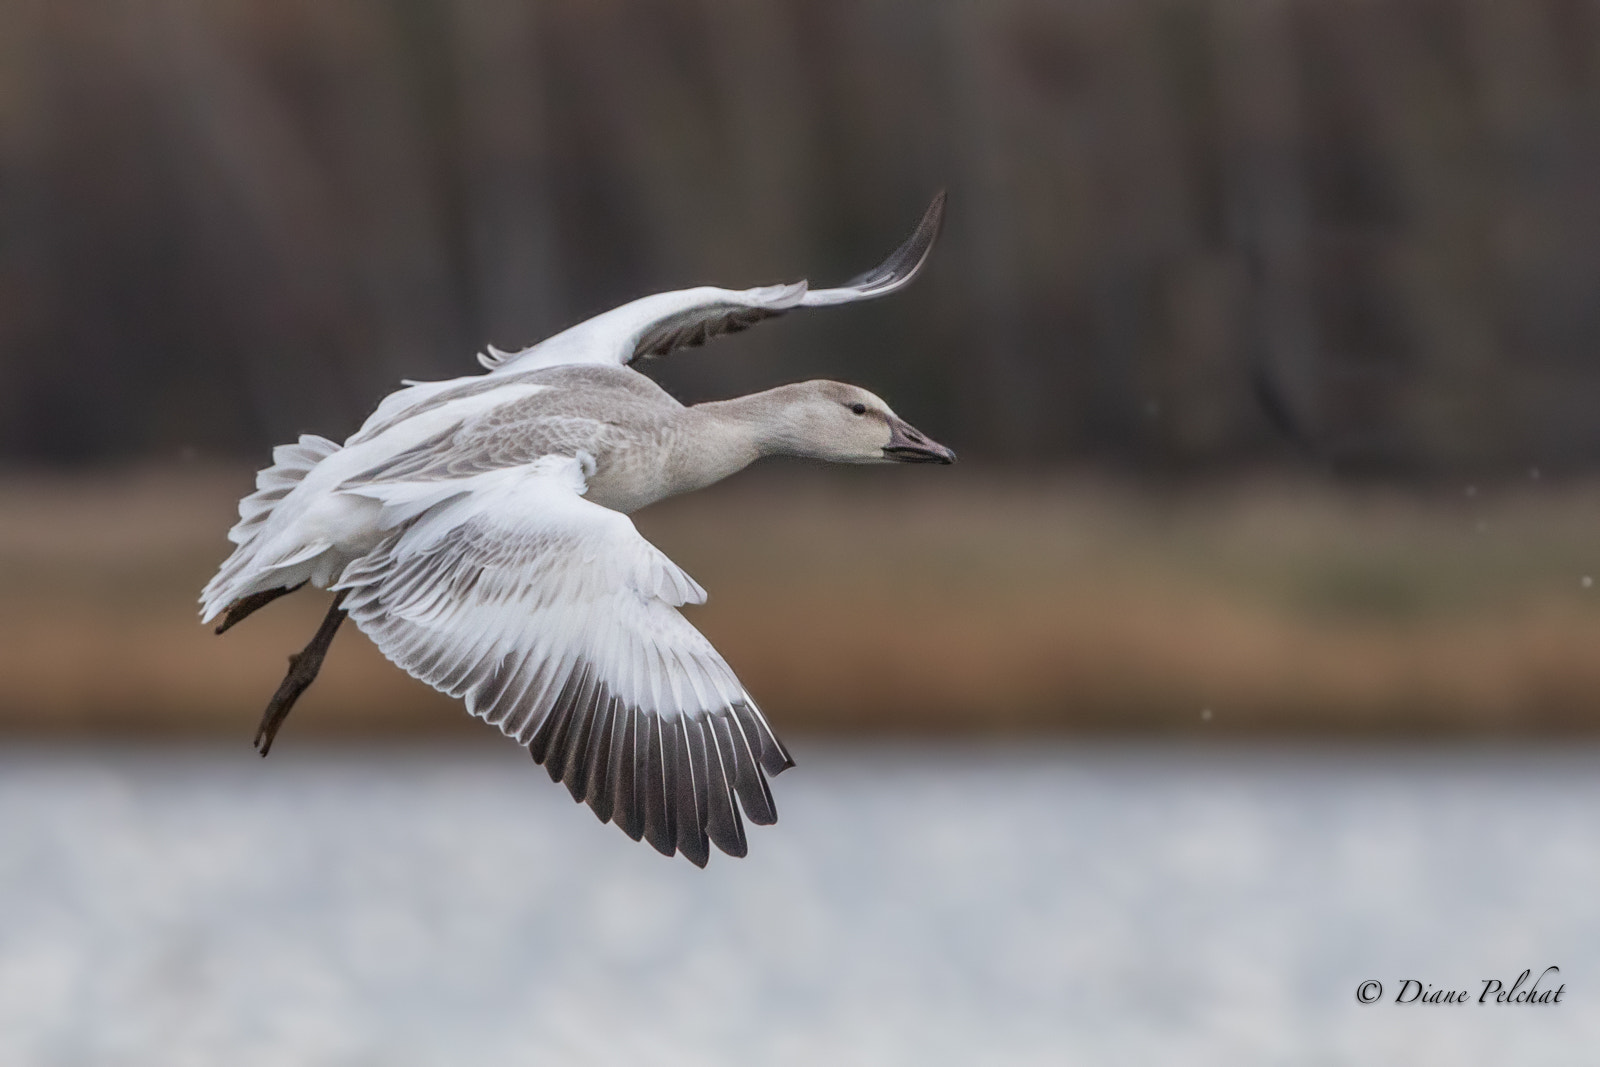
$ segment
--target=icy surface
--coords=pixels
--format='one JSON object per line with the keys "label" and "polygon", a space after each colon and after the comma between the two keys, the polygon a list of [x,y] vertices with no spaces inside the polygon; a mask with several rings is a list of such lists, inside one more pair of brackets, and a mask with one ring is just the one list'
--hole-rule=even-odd
{"label": "icy surface", "polygon": [[[263,763],[247,747],[113,750],[8,746],[0,762],[0,1064],[141,1065],[782,1064],[1417,1064],[1596,1063],[1600,1048],[1600,753],[1593,749],[1404,751],[1106,746],[846,748],[798,741],[798,767],[775,782],[782,822],[751,830],[751,857],[698,870],[602,827],[511,746],[443,750],[282,747]],[[1483,981],[1553,964],[1568,988],[1559,1007],[1394,1005],[1400,978],[1478,992]],[[1355,987],[1369,977],[1385,983],[1383,1003],[1357,1005]]]}

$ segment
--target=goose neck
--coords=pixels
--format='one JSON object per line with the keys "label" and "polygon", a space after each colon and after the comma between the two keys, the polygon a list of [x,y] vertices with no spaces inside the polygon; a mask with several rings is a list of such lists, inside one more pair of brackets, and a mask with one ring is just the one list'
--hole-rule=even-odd
{"label": "goose neck", "polygon": [[703,403],[690,409],[716,428],[710,436],[738,442],[740,447],[752,451],[747,463],[762,456],[779,454],[792,455],[806,453],[802,436],[792,416],[793,386],[783,386],[761,392],[726,400]]}

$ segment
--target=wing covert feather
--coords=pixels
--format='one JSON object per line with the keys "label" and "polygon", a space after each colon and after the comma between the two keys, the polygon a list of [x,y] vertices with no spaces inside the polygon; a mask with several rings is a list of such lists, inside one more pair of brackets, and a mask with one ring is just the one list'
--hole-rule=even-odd
{"label": "wing covert feather", "polygon": [[[600,817],[671,856],[676,850],[701,866],[707,861],[707,841],[732,855],[744,855],[747,845],[736,797],[751,821],[765,825],[776,818],[766,777],[793,765],[753,701],[713,646],[675,609],[705,600],[703,589],[637,532],[628,517],[582,499],[578,461],[550,458],[529,468],[495,471],[457,483],[455,492],[396,530],[348,569],[334,588],[345,591],[348,614],[388,658],[417,678],[466,702],[469,710],[528,747],[534,759]],[[386,483],[360,489],[390,507],[415,496],[406,483]]]}

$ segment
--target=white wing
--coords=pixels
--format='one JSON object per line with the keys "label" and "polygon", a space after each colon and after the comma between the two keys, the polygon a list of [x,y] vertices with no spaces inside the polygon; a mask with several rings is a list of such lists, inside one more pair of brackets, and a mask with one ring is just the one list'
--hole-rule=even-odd
{"label": "white wing", "polygon": [[390,483],[357,490],[384,503],[384,523],[408,524],[346,570],[338,585],[350,616],[394,663],[446,694],[464,698],[469,710],[518,740],[603,821],[614,821],[636,841],[642,836],[667,856],[677,850],[704,866],[711,841],[728,854],[744,855],[746,842],[738,805],[758,825],[777,818],[763,771],[774,775],[793,764],[753,701],[716,650],[675,608],[705,600],[704,590],[636,531],[628,517],[585,500],[579,460],[548,456],[529,467],[500,470],[449,483]]}
{"label": "white wing", "polygon": [[736,290],[708,286],[652,295],[625,304],[572,327],[532,347],[513,354],[491,349],[478,360],[492,371],[506,370],[525,371],[551,366],[585,363],[626,365],[639,358],[664,355],[678,348],[698,345],[720,334],[737,332],[798,307],[821,307],[880,297],[904,287],[917,275],[927,258],[941,227],[945,196],[941,191],[930,205],[912,236],[880,265],[837,288],[811,291],[806,282]]}

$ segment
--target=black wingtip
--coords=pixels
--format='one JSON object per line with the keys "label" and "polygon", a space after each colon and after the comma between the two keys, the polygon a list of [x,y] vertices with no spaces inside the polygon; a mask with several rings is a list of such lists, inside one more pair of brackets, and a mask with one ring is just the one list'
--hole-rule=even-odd
{"label": "black wingtip", "polygon": [[920,270],[926,261],[941,230],[946,200],[946,190],[940,189],[929,205],[912,235],[878,266],[844,283],[843,288],[867,290],[896,288],[909,282]]}

